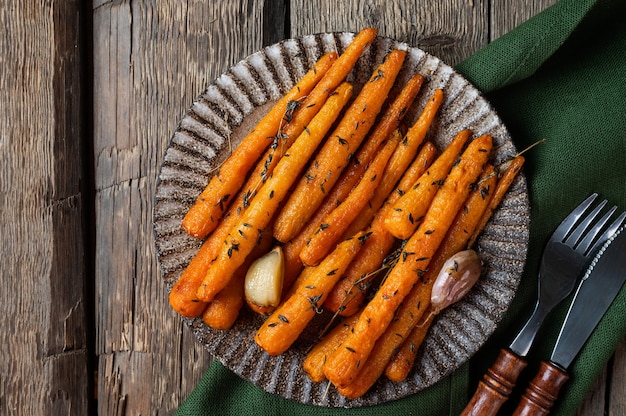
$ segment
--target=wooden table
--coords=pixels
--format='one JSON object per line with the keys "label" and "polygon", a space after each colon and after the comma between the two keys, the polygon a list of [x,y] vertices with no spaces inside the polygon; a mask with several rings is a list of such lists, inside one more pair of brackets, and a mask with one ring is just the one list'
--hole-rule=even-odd
{"label": "wooden table", "polygon": [[[2,108],[0,119],[0,274],[2,281],[0,335],[6,340],[0,360],[0,414],[167,414],[173,411],[186,399],[212,360],[169,307],[157,265],[151,223],[155,181],[165,149],[179,120],[194,98],[214,78],[246,55],[281,39],[311,33],[377,27],[382,34],[425,49],[453,65],[556,1],[546,0],[532,2],[471,0],[344,0],[152,1],[6,0],[0,6],[0,101]],[[581,408],[580,415],[624,415],[626,347],[623,343]]]}

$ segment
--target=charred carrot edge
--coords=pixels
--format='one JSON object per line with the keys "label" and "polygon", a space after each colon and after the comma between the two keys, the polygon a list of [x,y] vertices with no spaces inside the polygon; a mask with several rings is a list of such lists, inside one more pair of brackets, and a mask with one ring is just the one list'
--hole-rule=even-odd
{"label": "charred carrot edge", "polygon": [[414,285],[424,273],[447,231],[470,191],[470,184],[477,179],[485,164],[491,149],[492,141],[490,136],[484,135],[472,141],[435,196],[420,228],[407,242],[398,261],[386,277],[373,298],[365,307],[355,327],[341,347],[330,356],[325,366],[325,375],[335,386],[344,387],[354,382],[372,350],[376,341],[384,332],[393,318],[395,311]]}
{"label": "charred carrot edge", "polygon": [[350,316],[359,310],[365,299],[365,294],[370,282],[391,250],[395,241],[392,235],[383,227],[382,220],[385,210],[396,200],[409,189],[430,165],[437,154],[437,148],[430,142],[425,142],[416,159],[405,172],[397,186],[390,194],[384,207],[379,209],[366,232],[371,233],[370,237],[363,248],[348,269],[345,275],[335,286],[329,295],[325,304],[326,308],[343,316]]}
{"label": "charred carrot edge", "polygon": [[[430,306],[430,291],[438,273],[447,259],[459,251],[466,249],[468,241],[473,232],[480,227],[480,219],[493,199],[496,186],[496,177],[493,173],[494,169],[492,165],[488,165],[475,188],[470,194],[455,219],[429,267],[429,271],[423,276],[423,284],[428,290],[424,292],[414,288],[404,301],[408,305],[420,305],[421,311]],[[410,328],[415,323],[415,327],[408,336],[405,329],[400,329],[400,336],[405,339],[402,345],[385,370],[385,374],[392,380],[401,380],[405,378],[412,367],[418,349],[427,329],[425,322],[417,323],[410,321],[406,326]],[[403,307],[405,310],[398,313],[406,315],[417,312]],[[395,323],[390,326],[389,331],[399,330]],[[424,313],[421,321],[426,321],[428,313]]]}
{"label": "charred carrot edge", "polygon": [[328,292],[342,274],[367,239],[362,232],[353,237],[340,243],[334,251],[325,258],[323,262],[313,268],[296,288],[292,295],[288,297],[260,327],[254,337],[255,342],[270,355],[279,355],[286,351],[299,336],[320,309]]}
{"label": "charred carrot edge", "polygon": [[285,114],[289,102],[297,102],[308,94],[320,80],[337,59],[337,53],[331,52],[321,57],[311,70],[286,94],[282,97],[241,142],[221,166],[217,174],[212,177],[208,184],[183,219],[182,226],[188,234],[197,238],[204,238],[217,226],[233,196],[237,193],[244,182],[248,172],[272,141],[267,139],[276,135]]}
{"label": "charred carrot edge", "polygon": [[362,141],[373,125],[403,64],[407,52],[399,50],[392,50],[381,64],[377,66],[369,80],[363,87],[354,101],[348,108],[335,129],[312,162],[300,180],[276,219],[274,236],[278,241],[286,242],[293,238],[305,225],[330,191],[347,165],[353,153],[357,151]]}
{"label": "charred carrot edge", "polygon": [[218,292],[224,288],[235,271],[245,260],[252,250],[261,230],[265,229],[273,217],[292,185],[297,179],[301,171],[340,113],[352,94],[352,86],[348,83],[343,83],[337,89],[334,94],[330,96],[322,108],[288,150],[289,156],[282,157],[274,170],[274,174],[267,179],[232,228],[224,242],[215,260],[211,263],[202,283],[198,289],[197,295],[200,300],[207,302],[211,301]]}
{"label": "charred carrot edge", "polygon": [[436,192],[445,179],[458,156],[471,135],[469,129],[458,132],[452,141],[441,154],[411,188],[388,209],[383,224],[391,234],[400,239],[406,239],[410,237],[420,224]]}
{"label": "charred carrot edge", "polygon": [[474,245],[476,240],[497,208],[500,204],[506,193],[524,164],[525,159],[522,155],[518,155],[512,159],[499,180],[497,185],[490,205],[483,215],[480,222],[470,240],[467,246],[471,247]]}
{"label": "charred carrot edge", "polygon": [[300,258],[304,264],[310,266],[318,263],[326,254],[330,252],[352,222],[366,205],[374,193],[381,180],[386,164],[399,141],[392,138],[386,143],[366,170],[359,182],[346,199],[328,214],[320,225],[312,234],[300,254]]}

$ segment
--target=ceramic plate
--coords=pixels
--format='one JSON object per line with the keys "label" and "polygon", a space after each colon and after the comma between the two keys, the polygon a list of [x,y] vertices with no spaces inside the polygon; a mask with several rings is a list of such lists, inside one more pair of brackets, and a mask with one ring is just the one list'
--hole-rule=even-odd
{"label": "ceramic plate", "polygon": [[[516,292],[526,258],[528,238],[529,208],[526,179],[520,174],[479,240],[478,249],[485,266],[482,278],[466,298],[440,314],[425,340],[413,371],[405,382],[393,383],[383,378],[364,396],[355,400],[346,399],[324,383],[311,383],[300,365],[317,331],[309,331],[285,354],[272,358],[255,345],[253,336],[263,319],[244,308],[235,326],[229,331],[212,330],[199,319],[185,319],[190,329],[213,356],[238,375],[270,393],[307,404],[334,407],[352,407],[378,404],[401,398],[426,388],[452,372],[472,356],[495,329]],[[180,226],[183,216],[208,182],[215,169],[254,124],[324,53],[334,50],[340,53],[354,37],[354,33],[326,33],[287,40],[268,47],[244,59],[214,81],[196,99],[180,122],[169,143],[159,175],[154,208],[154,226],[157,251],[164,283],[170,289],[198,249],[200,242],[186,235]],[[445,100],[428,136],[441,150],[459,130],[469,128],[477,136],[488,132],[494,139],[493,163],[497,164],[517,153],[507,130],[491,106],[474,86],[439,59],[419,49],[391,39],[379,37],[362,56],[349,77],[357,91],[392,47],[409,51],[397,84],[401,84],[417,71],[428,78],[405,121],[411,125],[436,87],[445,90]]]}

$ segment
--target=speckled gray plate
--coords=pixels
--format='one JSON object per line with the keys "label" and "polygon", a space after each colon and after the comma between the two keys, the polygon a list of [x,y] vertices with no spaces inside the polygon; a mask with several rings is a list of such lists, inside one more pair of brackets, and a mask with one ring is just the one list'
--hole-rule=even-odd
{"label": "speckled gray plate", "polygon": [[[220,361],[234,372],[270,393],[307,404],[335,407],[352,407],[378,404],[406,396],[428,387],[456,369],[474,354],[496,327],[516,292],[526,258],[528,238],[529,208],[526,179],[520,174],[477,243],[486,271],[480,281],[465,299],[440,314],[425,340],[414,369],[405,382],[393,383],[383,378],[364,396],[356,400],[345,399],[325,383],[312,383],[301,369],[302,359],[317,331],[308,331],[285,355],[269,357],[253,342],[253,336],[263,319],[244,309],[235,327],[228,331],[217,331],[207,327],[200,319],[186,319],[186,323],[205,347]],[[164,282],[169,290],[199,248],[199,242],[186,235],[180,226],[183,216],[207,183],[215,168],[271,105],[294,84],[322,54],[332,50],[342,51],[353,38],[354,33],[331,33],[306,36],[272,45],[244,59],[210,84],[191,106],[171,138],[158,178],[153,218],[157,251]],[[407,49],[408,54],[397,84],[401,84],[417,71],[428,79],[405,121],[412,124],[435,88],[443,88],[445,100],[428,138],[442,149],[460,129],[470,128],[476,135],[488,133],[494,137],[494,163],[499,163],[517,152],[507,130],[490,105],[476,88],[446,64],[421,50],[380,36],[362,56],[350,77],[357,90],[392,47]]]}

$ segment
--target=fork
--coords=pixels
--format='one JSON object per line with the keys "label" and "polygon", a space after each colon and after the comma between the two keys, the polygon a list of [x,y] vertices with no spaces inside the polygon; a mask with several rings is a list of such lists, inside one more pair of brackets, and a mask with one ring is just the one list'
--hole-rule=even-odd
{"label": "fork", "polygon": [[538,298],[531,316],[507,349],[502,349],[496,361],[482,378],[474,395],[464,410],[462,416],[476,415],[487,416],[496,414],[511,392],[521,371],[526,367],[525,358],[542,323],[550,311],[571,293],[587,264],[596,252],[616,231],[626,218],[626,212],[621,213],[607,228],[606,225],[617,209],[615,205],[596,221],[596,219],[607,203],[607,200],[601,201],[590,213],[583,217],[599,195],[594,192],[571,212],[555,230],[546,245],[541,260],[538,279],[539,283]]}

